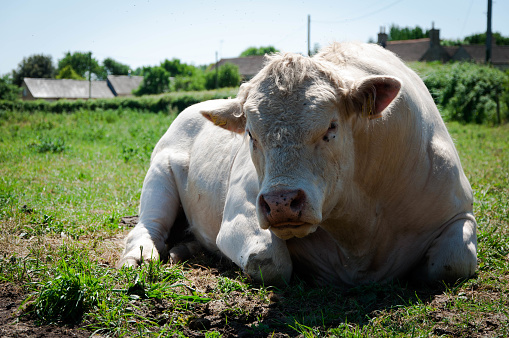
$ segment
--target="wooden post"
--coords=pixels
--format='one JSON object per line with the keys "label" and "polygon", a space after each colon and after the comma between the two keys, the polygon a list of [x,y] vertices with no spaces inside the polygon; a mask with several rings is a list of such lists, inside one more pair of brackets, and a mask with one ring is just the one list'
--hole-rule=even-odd
{"label": "wooden post", "polygon": [[486,43],[486,64],[487,64],[491,63],[492,53],[492,21],[492,0],[488,0],[488,5],[487,22]]}
{"label": "wooden post", "polygon": [[308,44],[308,56],[311,56],[310,38],[310,15],[308,15],[308,36],[307,40]]}

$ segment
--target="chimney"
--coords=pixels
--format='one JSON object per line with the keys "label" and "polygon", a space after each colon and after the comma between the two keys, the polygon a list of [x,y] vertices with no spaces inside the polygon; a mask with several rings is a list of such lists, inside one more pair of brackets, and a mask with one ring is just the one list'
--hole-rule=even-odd
{"label": "chimney", "polygon": [[434,22],[432,22],[432,29],[429,31],[430,45],[431,48],[440,46],[440,43],[439,30],[434,28]]}
{"label": "chimney", "polygon": [[383,46],[381,47],[386,48],[388,37],[388,36],[385,32],[385,27],[381,26],[380,29],[380,33],[378,33],[378,45]]}

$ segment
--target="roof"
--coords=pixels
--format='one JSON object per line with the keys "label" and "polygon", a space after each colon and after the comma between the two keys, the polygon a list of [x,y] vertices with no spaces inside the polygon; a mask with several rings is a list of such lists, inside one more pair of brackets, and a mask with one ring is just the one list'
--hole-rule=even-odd
{"label": "roof", "polygon": [[138,88],[143,80],[143,76],[138,76],[116,75],[110,75],[106,77],[111,89],[116,96],[121,96],[132,95],[132,91]]}
{"label": "roof", "polygon": [[419,61],[426,52],[430,47],[430,38],[421,38],[423,39],[404,40],[392,41],[388,41],[386,45],[386,49],[390,50],[397,55],[404,61]]}
{"label": "roof", "polygon": [[[471,57],[474,61],[479,62],[485,62],[486,56],[486,45],[464,45],[459,48],[458,52],[462,51],[466,51]],[[493,45],[492,50],[491,63],[495,65],[500,64],[505,64],[509,63],[509,46],[503,46]]]}
{"label": "roof", "polygon": [[[239,67],[239,71],[242,76],[246,78],[250,78],[256,75],[263,67],[265,60],[265,56],[261,56],[251,56],[235,58],[230,58],[222,59],[216,64],[220,67],[226,63],[231,63],[236,65]],[[210,69],[215,69],[215,65]]]}
{"label": "roof", "polygon": [[[24,78],[24,82],[34,98],[47,99],[59,98],[76,99],[89,99],[89,81],[64,79],[29,78]],[[113,94],[107,85],[106,81],[91,81],[91,98],[114,98]]]}

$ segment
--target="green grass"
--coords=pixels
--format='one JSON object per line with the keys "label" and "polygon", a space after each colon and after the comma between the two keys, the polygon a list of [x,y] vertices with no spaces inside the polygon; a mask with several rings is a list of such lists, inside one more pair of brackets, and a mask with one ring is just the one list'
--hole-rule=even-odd
{"label": "green grass", "polygon": [[112,269],[121,252],[118,243],[128,229],[118,224],[122,216],[137,214],[141,189],[152,149],[176,115],[120,111],[82,111],[72,114],[27,113],[0,111],[0,285],[11,284],[21,287],[26,297],[18,315],[42,325],[52,323],[67,325],[108,336],[185,336],[226,337],[238,334],[268,336],[274,334],[309,337],[320,336],[360,337],[369,336],[413,337],[422,336],[471,336],[480,332],[490,336],[509,336],[509,137],[509,124],[494,128],[476,125],[447,124],[461,157],[463,167],[475,192],[475,213],[478,223],[479,270],[473,278],[456,284],[435,288],[419,288],[395,281],[385,285],[375,284],[347,289],[317,288],[296,279],[287,287],[278,289],[253,284],[235,268],[223,267],[207,255],[199,264],[170,266],[152,262],[139,269]]}

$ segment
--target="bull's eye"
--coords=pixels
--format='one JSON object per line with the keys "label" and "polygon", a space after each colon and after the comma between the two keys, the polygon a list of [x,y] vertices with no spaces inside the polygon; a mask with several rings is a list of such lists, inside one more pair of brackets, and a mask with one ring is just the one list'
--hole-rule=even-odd
{"label": "bull's eye", "polygon": [[247,133],[250,139],[250,142],[253,148],[253,150],[256,150],[257,146],[256,148],[256,139],[254,138],[253,137],[249,130],[247,130]]}
{"label": "bull's eye", "polygon": [[323,141],[328,142],[336,137],[336,133],[338,125],[337,122],[331,122],[328,129],[326,133],[323,137]]}

